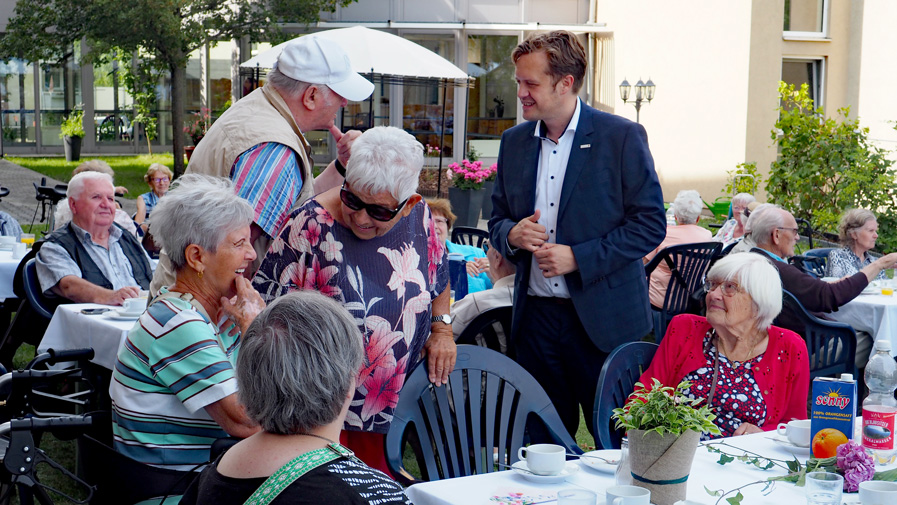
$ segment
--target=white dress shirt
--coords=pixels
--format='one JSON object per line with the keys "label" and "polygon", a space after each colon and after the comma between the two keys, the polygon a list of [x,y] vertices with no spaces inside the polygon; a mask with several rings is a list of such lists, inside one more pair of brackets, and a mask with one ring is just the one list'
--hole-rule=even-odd
{"label": "white dress shirt", "polygon": [[[557,143],[542,135],[543,121],[537,121],[534,134],[541,139],[541,144],[537,175],[535,202],[535,208],[541,211],[538,223],[545,227],[549,238],[547,242],[556,243],[558,213],[562,188],[581,109],[581,102],[577,99],[575,111],[565,131],[559,138]],[[532,260],[527,294],[537,296],[571,298],[563,275],[547,278],[543,275],[534,256]]]}

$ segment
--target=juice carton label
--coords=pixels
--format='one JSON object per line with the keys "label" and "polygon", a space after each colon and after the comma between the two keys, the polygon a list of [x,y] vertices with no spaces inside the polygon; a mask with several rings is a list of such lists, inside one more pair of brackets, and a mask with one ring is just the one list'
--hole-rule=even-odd
{"label": "juice carton label", "polygon": [[856,415],[856,382],[827,378],[817,378],[813,380],[811,400],[811,449],[815,458],[825,458],[835,456],[837,447],[853,438]]}
{"label": "juice carton label", "polygon": [[893,450],[895,446],[894,441],[895,417],[897,413],[893,407],[879,406],[868,406],[863,409],[863,418],[862,445],[866,448],[871,449],[888,451]]}

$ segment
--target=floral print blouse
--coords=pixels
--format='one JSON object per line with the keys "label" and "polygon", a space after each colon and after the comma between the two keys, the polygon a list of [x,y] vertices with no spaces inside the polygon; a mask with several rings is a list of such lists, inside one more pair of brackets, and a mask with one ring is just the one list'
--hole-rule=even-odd
{"label": "floral print blouse", "polygon": [[291,214],[280,233],[273,241],[253,281],[253,285],[266,301],[295,290],[314,289],[341,302],[354,317],[363,335],[365,354],[356,382],[356,391],[343,428],[348,430],[384,433],[388,430],[406,375],[420,360],[422,349],[430,333],[431,301],[448,287],[448,264],[444,245],[437,238],[434,221],[425,203],[418,203],[407,217],[402,218],[385,235],[366,240],[358,239],[351,230],[338,222],[313,198]]}

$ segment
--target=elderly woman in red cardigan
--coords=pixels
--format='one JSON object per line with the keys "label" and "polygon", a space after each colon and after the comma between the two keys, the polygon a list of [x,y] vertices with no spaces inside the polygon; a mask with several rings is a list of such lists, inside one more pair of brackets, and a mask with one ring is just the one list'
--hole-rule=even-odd
{"label": "elderly woman in red cardigan", "polygon": [[680,315],[673,318],[650,366],[639,379],[642,384],[651,384],[654,377],[665,385],[674,386],[685,379],[692,383],[687,393],[693,399],[704,398],[714,409],[722,437],[774,430],[778,423],[794,419],[806,419],[809,382],[809,368],[806,344],[797,333],[770,325],[782,308],[782,285],[776,269],[763,256],[746,254],[731,254],[716,263],[708,273],[705,285],[707,316]]}

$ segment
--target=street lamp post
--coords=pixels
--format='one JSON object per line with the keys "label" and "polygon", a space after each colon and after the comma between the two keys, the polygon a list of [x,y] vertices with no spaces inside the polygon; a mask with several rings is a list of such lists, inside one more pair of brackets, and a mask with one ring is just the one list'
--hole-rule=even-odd
{"label": "street lamp post", "polygon": [[634,103],[637,114],[637,122],[640,122],[640,111],[643,100],[645,100],[649,103],[653,100],[656,86],[650,78],[645,84],[640,78],[635,87],[635,100],[629,100],[631,87],[628,81],[625,78],[619,86],[621,97],[624,103]]}

